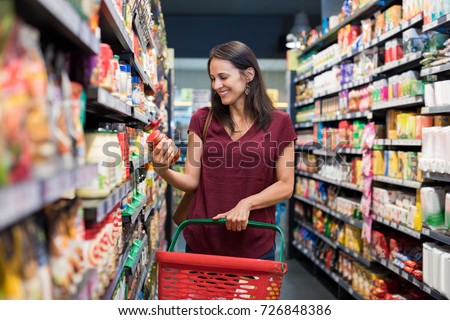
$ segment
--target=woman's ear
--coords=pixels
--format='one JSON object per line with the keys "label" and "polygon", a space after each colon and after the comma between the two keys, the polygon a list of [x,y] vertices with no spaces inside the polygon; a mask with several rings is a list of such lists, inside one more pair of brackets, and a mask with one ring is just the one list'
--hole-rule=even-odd
{"label": "woman's ear", "polygon": [[248,80],[248,82],[250,82],[254,79],[255,73],[255,69],[252,67],[248,67],[245,71],[245,75]]}

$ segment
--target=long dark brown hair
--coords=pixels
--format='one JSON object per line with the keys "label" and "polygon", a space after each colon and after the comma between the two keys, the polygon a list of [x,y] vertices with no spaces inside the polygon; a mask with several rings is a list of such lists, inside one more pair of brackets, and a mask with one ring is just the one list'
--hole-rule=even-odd
{"label": "long dark brown hair", "polygon": [[[208,76],[210,73],[210,62],[214,58],[230,61],[234,67],[236,67],[243,76],[246,69],[251,67],[255,70],[255,74],[253,80],[249,82],[250,90],[245,102],[244,109],[246,115],[255,122],[257,129],[262,129],[267,130],[270,124],[271,118],[271,112],[275,109],[271,100],[267,93],[262,74],[255,55],[251,49],[246,45],[238,41],[232,41],[215,46],[211,51],[208,63]],[[220,97],[215,90],[211,90],[211,103],[214,116],[226,126],[234,132],[235,127],[229,111],[229,105],[223,105]]]}

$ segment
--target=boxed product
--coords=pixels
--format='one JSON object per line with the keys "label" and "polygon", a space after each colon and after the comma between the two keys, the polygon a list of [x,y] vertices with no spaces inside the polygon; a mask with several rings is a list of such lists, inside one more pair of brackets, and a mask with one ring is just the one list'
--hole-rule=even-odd
{"label": "boxed product", "polygon": [[385,23],[384,32],[387,32],[399,26],[402,19],[402,9],[401,5],[394,5],[386,10],[384,14],[385,16]]}

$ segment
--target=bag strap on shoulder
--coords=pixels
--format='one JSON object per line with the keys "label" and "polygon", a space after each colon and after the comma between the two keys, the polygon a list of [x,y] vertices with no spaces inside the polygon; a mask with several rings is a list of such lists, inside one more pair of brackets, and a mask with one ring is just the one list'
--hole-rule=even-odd
{"label": "bag strap on shoulder", "polygon": [[203,130],[202,139],[204,143],[206,140],[207,132],[209,127],[212,120],[213,112],[211,107],[208,112],[208,113]]}

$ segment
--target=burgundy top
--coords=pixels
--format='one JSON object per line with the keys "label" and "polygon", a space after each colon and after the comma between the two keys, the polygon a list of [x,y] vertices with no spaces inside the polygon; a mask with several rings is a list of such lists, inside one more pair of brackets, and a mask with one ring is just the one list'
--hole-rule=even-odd
{"label": "burgundy top", "polygon": [[[207,134],[203,149],[201,178],[190,208],[189,219],[210,218],[220,213],[224,213],[236,206],[241,199],[260,192],[275,182],[276,171],[275,166],[278,156],[289,143],[297,138],[293,125],[288,114],[275,109],[272,113],[271,123],[267,131],[261,129],[257,130],[254,124],[239,140],[233,141],[220,122],[213,117]],[[263,255],[273,247],[275,239],[275,232],[271,230],[249,227],[244,232],[227,231],[224,225],[189,225],[184,230],[184,236],[189,247],[196,253],[212,254],[229,256],[257,258]],[[205,107],[196,111],[192,116],[188,130],[194,132],[201,138],[209,108]],[[275,224],[275,205],[265,208],[251,211],[249,220],[257,221]]]}

